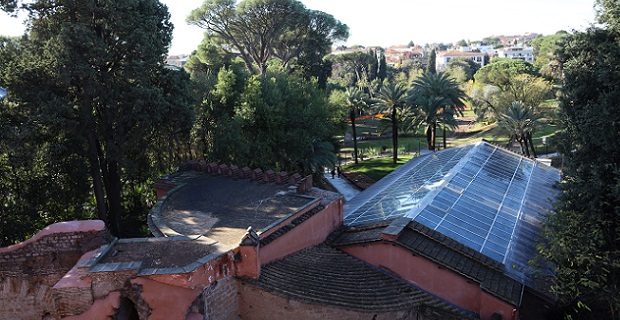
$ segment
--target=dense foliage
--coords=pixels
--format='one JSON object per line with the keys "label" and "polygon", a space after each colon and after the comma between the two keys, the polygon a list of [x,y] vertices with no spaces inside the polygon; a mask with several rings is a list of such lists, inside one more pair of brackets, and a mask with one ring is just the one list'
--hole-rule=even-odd
{"label": "dense foliage", "polygon": [[[33,2],[28,5],[30,29],[29,36],[5,45],[1,55],[7,57],[2,66],[2,84],[9,92],[2,112],[4,131],[2,156],[4,162],[0,177],[9,190],[3,193],[3,224],[6,229],[14,228],[23,235],[31,232],[12,224],[24,224],[24,216],[32,217],[33,225],[60,220],[89,216],[96,212],[97,217],[107,223],[116,236],[135,234],[135,220],[144,220],[147,202],[151,199],[148,180],[170,169],[184,140],[188,140],[192,119],[192,97],[188,95],[189,75],[165,69],[164,62],[172,31],[167,8],[156,0],[109,1],[75,1]],[[13,236],[3,239],[4,243],[16,240]]]}
{"label": "dense foliage", "polygon": [[205,37],[212,43],[228,54],[235,55],[243,60],[248,70],[252,73],[264,74],[267,70],[270,60],[277,59],[286,68],[302,68],[308,74],[315,76],[322,70],[323,56],[329,53],[334,41],[344,40],[348,39],[348,27],[337,20],[332,16],[324,12],[306,9],[300,1],[294,0],[244,0],[237,4],[235,0],[206,0],[200,8],[194,10],[188,18],[188,22],[206,30]]}
{"label": "dense foliage", "polygon": [[559,60],[562,64],[564,77],[561,101],[562,121],[565,130],[559,146],[567,158],[563,182],[560,186],[562,192],[553,213],[549,214],[545,226],[546,244],[540,247],[540,253],[554,263],[556,276],[552,288],[561,298],[567,315],[581,319],[620,319],[620,213],[620,144],[617,139],[620,128],[620,113],[617,108],[620,97],[620,72],[617,67],[620,63],[620,4],[616,1],[601,0],[599,4],[601,22],[607,25],[605,29],[593,28],[568,36],[559,53]]}

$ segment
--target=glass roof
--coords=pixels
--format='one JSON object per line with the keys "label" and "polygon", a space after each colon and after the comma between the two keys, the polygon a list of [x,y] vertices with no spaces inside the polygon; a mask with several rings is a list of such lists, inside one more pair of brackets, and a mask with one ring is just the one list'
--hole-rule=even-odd
{"label": "glass roof", "polygon": [[380,181],[345,205],[344,225],[356,225],[394,219],[405,216],[417,221],[512,268],[519,278],[528,262],[535,254],[535,246],[540,230],[540,218],[551,206],[551,201],[557,194],[554,184],[560,181],[560,171],[556,169],[495,146],[483,141],[478,143],[425,155],[413,159]]}

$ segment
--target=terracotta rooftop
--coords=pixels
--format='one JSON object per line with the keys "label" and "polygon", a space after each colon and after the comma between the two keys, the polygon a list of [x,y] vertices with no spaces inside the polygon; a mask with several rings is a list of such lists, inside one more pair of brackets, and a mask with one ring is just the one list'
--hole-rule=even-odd
{"label": "terracotta rooftop", "polygon": [[416,307],[431,308],[435,311],[449,315],[448,318],[469,319],[478,316],[462,310],[432,295],[392,277],[358,260],[339,250],[324,244],[300,251],[283,259],[264,266],[261,271],[261,275],[258,280],[248,279],[241,279],[247,283],[252,284],[262,289],[285,297],[308,302],[360,311],[388,311],[409,310]]}

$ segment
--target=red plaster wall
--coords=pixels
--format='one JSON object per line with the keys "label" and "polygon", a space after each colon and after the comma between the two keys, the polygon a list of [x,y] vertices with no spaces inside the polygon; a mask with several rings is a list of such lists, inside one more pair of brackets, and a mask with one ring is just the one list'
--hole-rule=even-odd
{"label": "red plaster wall", "polygon": [[235,263],[236,275],[240,277],[245,277],[257,279],[260,275],[260,268],[261,264],[259,260],[258,246],[247,246],[241,246],[236,249],[235,248],[236,254],[240,257],[240,261]]}
{"label": "red plaster wall", "polygon": [[266,230],[260,234],[260,238],[263,239],[279,229],[284,226],[288,225],[293,220],[297,218],[307,212],[320,205],[320,201],[316,201],[307,207],[302,210],[299,211],[293,215],[292,215],[285,220],[267,230]]}
{"label": "red plaster wall", "polygon": [[481,319],[490,319],[493,313],[497,313],[501,315],[504,320],[510,319],[512,320],[519,319],[518,315],[514,307],[510,306],[491,295],[485,292],[481,292],[481,309],[480,313]]}
{"label": "red plaster wall", "polygon": [[130,283],[141,285],[142,289],[141,298],[148,304],[151,309],[151,314],[148,319],[151,320],[185,320],[187,314],[192,303],[201,292],[202,288],[193,289],[189,289],[165,284],[140,277],[141,278],[132,279]]}
{"label": "red plaster wall", "polygon": [[203,287],[208,286],[212,283],[221,279],[235,274],[235,266],[233,261],[234,259],[232,251],[229,251],[188,273],[178,274],[169,274],[145,276],[145,278],[166,284],[192,289],[198,287]]}
{"label": "red plaster wall", "polygon": [[344,251],[371,264],[386,270],[420,288],[465,309],[481,315],[481,319],[488,319],[495,312],[508,316],[512,314],[514,307],[494,297],[483,292],[478,285],[449,270],[441,268],[436,264],[422,257],[413,255],[408,251],[398,246],[384,243],[379,243],[367,246],[355,246],[343,248]]}
{"label": "red plaster wall", "polygon": [[275,260],[279,259],[303,249],[317,245],[325,241],[328,235],[341,225],[342,221],[342,197],[337,200],[332,202],[324,207],[324,209],[317,213],[289,232],[281,236],[259,250],[259,257],[261,265],[265,265]]}
{"label": "red plaster wall", "polygon": [[64,317],[63,320],[106,320],[111,319],[114,315],[119,306],[121,296],[120,292],[110,292],[108,296],[103,299],[95,300],[92,306],[85,312],[79,315]]}

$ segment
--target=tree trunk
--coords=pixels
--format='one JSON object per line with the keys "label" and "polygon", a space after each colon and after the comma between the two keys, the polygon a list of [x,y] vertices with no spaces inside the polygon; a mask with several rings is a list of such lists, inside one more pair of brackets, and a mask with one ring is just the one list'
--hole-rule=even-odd
{"label": "tree trunk", "polygon": [[354,156],[353,154],[355,164],[358,164],[358,153],[357,138],[356,134],[355,117],[356,116],[354,108],[351,108],[350,113],[350,117],[352,128],[352,135],[354,147]]}
{"label": "tree trunk", "polygon": [[522,136],[519,140],[520,143],[523,151],[524,151],[524,154],[528,157],[530,157],[530,153],[529,151],[527,139],[526,139],[523,137]]}
{"label": "tree trunk", "polygon": [[443,149],[446,149],[447,148],[446,137],[446,133],[447,131],[445,125],[443,127]]}
{"label": "tree trunk", "polygon": [[122,237],[121,224],[121,190],[122,188],[120,174],[120,169],[117,161],[113,159],[107,160],[108,166],[108,175],[109,187],[107,190],[108,199],[109,211],[111,230],[114,235],[118,237]]}
{"label": "tree trunk", "polygon": [[534,145],[532,135],[531,133],[528,133],[527,137],[527,141],[528,141],[531,147],[531,150],[534,158],[537,158],[537,156]]}
{"label": "tree trunk", "polygon": [[392,107],[392,130],[393,150],[393,163],[396,165],[398,156],[397,157],[398,147],[398,126],[397,117],[396,106]]}
{"label": "tree trunk", "polygon": [[432,125],[429,124],[427,129],[426,131],[427,149],[431,151],[433,150],[433,146],[432,143],[433,139],[432,134]]}
{"label": "tree trunk", "polygon": [[99,219],[103,221],[109,226],[109,219],[104,190],[103,182],[103,178],[100,169],[97,148],[97,141],[94,136],[94,133],[90,132],[88,134],[88,156],[91,178],[93,182],[93,186],[96,203],[97,213]]}
{"label": "tree trunk", "polygon": [[82,131],[86,133],[87,147],[88,145],[87,154],[90,174],[93,185],[93,191],[95,198],[97,214],[98,219],[102,220],[107,226],[109,223],[109,219],[105,196],[103,184],[103,179],[100,168],[97,147],[98,149],[95,128],[95,123],[93,120],[93,100],[87,86],[81,88],[80,102],[81,108],[79,117],[83,126]]}

